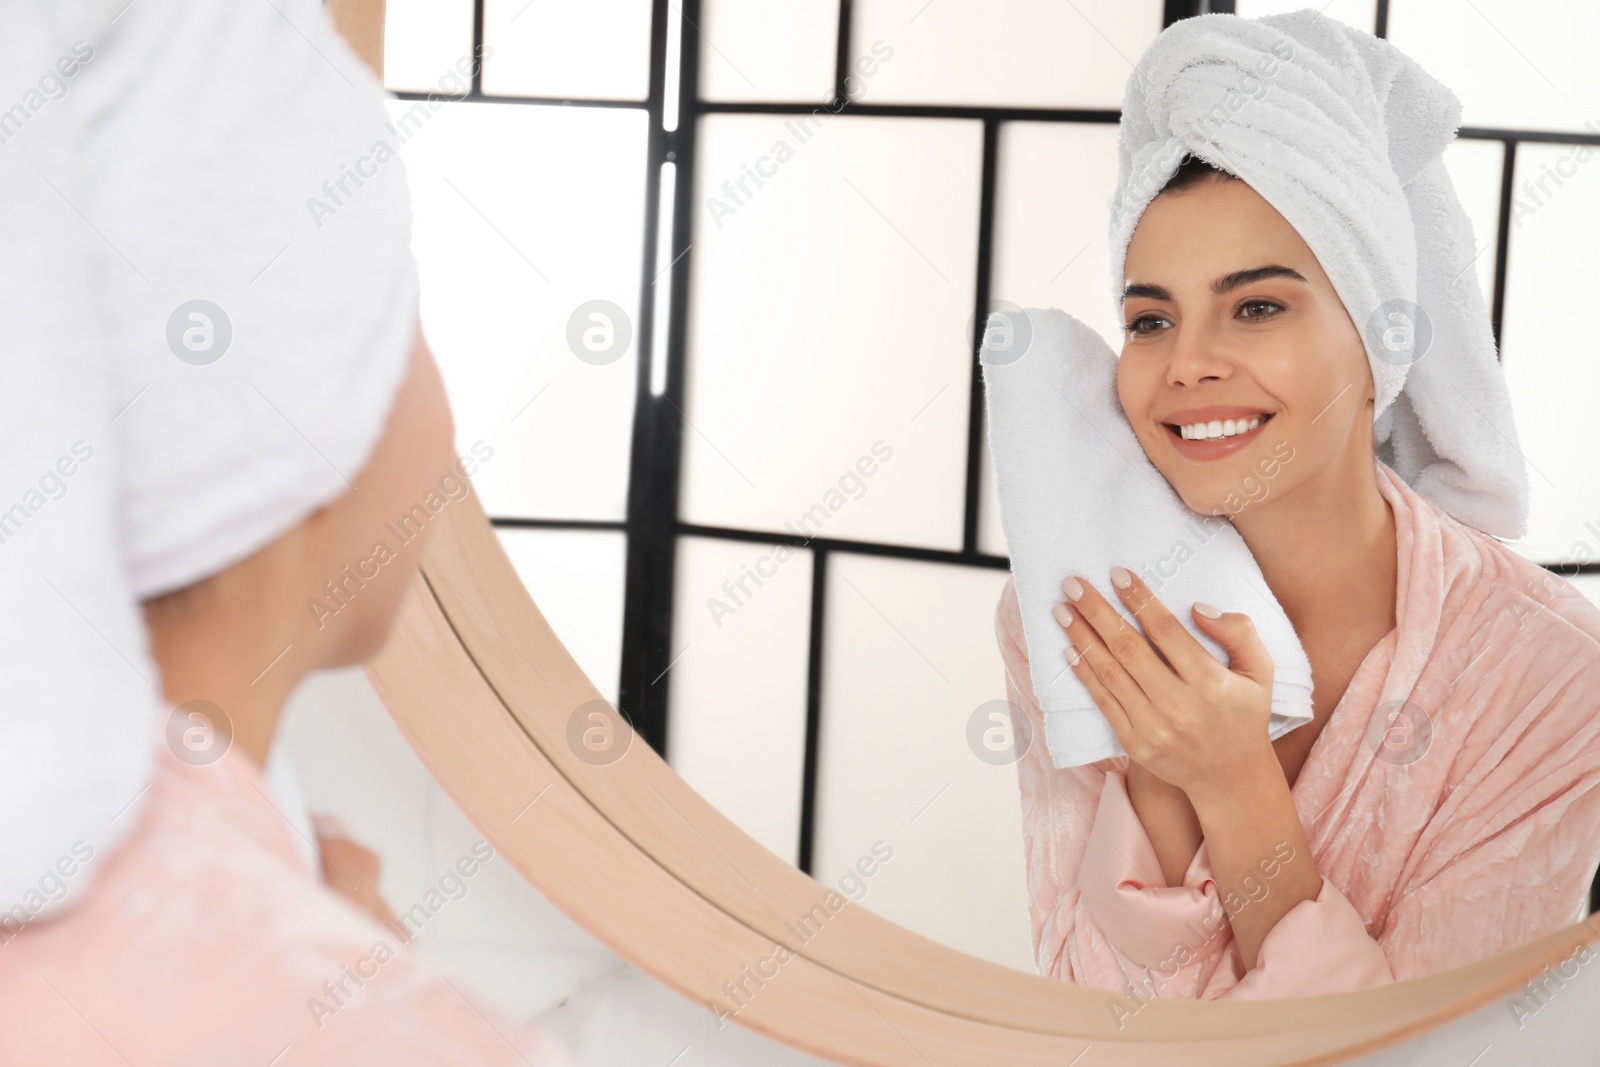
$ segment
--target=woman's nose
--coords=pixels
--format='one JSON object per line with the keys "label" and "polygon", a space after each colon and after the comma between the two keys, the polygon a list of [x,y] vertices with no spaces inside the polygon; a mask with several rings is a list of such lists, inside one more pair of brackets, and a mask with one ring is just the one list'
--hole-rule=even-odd
{"label": "woman's nose", "polygon": [[1208,379],[1225,380],[1231,375],[1232,363],[1219,340],[1203,328],[1191,325],[1187,327],[1175,327],[1177,333],[1170,350],[1166,381],[1171,385],[1192,386]]}

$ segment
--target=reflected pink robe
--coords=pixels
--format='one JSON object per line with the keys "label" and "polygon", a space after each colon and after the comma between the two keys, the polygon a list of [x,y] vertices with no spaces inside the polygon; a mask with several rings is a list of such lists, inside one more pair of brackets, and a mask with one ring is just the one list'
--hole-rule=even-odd
{"label": "reflected pink robe", "polygon": [[[1034,741],[1018,764],[1032,933],[1039,973],[1137,997],[1268,999],[1337,993],[1440,972],[1498,954],[1583,920],[1600,846],[1600,611],[1568,582],[1446,514],[1378,462],[1378,487],[1394,512],[1398,553],[1396,627],[1369,651],[1303,765],[1291,793],[1324,884],[1317,898],[1296,903],[1267,934],[1254,969],[1245,974],[1202,841],[1180,885],[1168,887],[1153,847],[1127,796],[1125,755],[1066,770],[1052,767],[1032,686],[1014,584],[1006,583],[994,623],[1008,675],[1009,699],[1030,718]],[[1404,764],[1405,747],[1384,749],[1382,728],[1402,699],[1423,710],[1433,733],[1421,757]]]}
{"label": "reflected pink robe", "polygon": [[[512,1018],[417,960],[398,935],[325,887],[306,865],[255,764],[236,748],[209,766],[187,766],[164,748],[139,824],[102,865],[78,905],[58,918],[30,923],[0,948],[0,1064],[69,1064],[73,1067],[247,1064],[266,1067],[438,1064],[572,1066],[563,1048],[536,1027]],[[329,993],[323,983],[342,981],[344,992]],[[396,952],[388,958],[374,950],[379,941]]]}

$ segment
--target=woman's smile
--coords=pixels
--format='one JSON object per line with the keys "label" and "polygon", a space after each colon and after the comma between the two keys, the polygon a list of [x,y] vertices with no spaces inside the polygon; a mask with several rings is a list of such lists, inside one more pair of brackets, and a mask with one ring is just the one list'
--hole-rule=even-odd
{"label": "woman's smile", "polygon": [[1276,413],[1252,409],[1220,407],[1192,408],[1173,412],[1163,418],[1161,423],[1174,450],[1183,458],[1199,461],[1211,460],[1234,454],[1246,448],[1259,437],[1263,427]]}

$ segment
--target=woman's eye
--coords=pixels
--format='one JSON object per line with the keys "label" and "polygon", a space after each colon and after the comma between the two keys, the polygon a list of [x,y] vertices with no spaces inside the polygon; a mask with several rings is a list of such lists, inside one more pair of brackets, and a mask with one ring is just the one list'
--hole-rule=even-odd
{"label": "woman's eye", "polygon": [[[1250,300],[1240,305],[1240,312],[1250,308],[1261,307],[1273,308],[1278,310],[1282,310],[1282,306],[1267,300]],[[1271,317],[1272,312],[1261,315],[1247,315],[1246,318],[1259,320],[1267,317]]]}
{"label": "woman's eye", "polygon": [[[1283,310],[1283,306],[1269,300],[1258,299],[1246,301],[1239,305],[1238,311],[1248,320],[1261,320],[1270,317]],[[1147,313],[1135,318],[1124,327],[1125,333],[1136,336],[1145,336],[1157,331],[1156,324],[1168,321],[1163,317],[1155,314]],[[1248,310],[1258,308],[1271,309],[1259,314],[1248,314]]]}
{"label": "woman's eye", "polygon": [[1153,331],[1141,328],[1141,324],[1153,322],[1160,322],[1165,320],[1156,315],[1146,314],[1137,317],[1125,326],[1125,332],[1138,336],[1145,335]]}

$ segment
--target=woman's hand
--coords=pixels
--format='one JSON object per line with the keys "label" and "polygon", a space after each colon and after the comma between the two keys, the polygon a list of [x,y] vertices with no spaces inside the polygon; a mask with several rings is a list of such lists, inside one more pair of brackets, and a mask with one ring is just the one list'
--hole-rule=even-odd
{"label": "woman's hand", "polygon": [[[1066,605],[1057,605],[1057,614],[1079,654],[1068,651],[1069,662],[1111,724],[1131,761],[1182,790],[1192,803],[1224,908],[1274,857],[1279,861],[1272,894],[1228,912],[1243,968],[1255,968],[1266,936],[1282,916],[1303,900],[1316,900],[1324,885],[1268,733],[1274,665],[1248,616],[1230,612],[1213,619],[1194,606],[1196,624],[1229,652],[1230,666],[1223,666],[1168,611],[1135,574],[1119,566],[1112,570],[1113,585],[1142,628],[1134,628],[1088,583],[1069,576],[1062,587],[1074,601],[1068,618]],[[1168,881],[1194,830],[1178,824],[1157,832],[1166,845],[1158,853]],[[1147,781],[1135,788],[1152,797],[1158,809],[1172,800]]]}
{"label": "woman's hand", "polygon": [[376,853],[355,841],[344,823],[335,816],[311,812],[312,821],[325,884],[382,923],[393,925],[396,917],[379,893],[380,859]]}
{"label": "woman's hand", "polygon": [[1194,617],[1201,630],[1219,642],[1230,655],[1230,665],[1224,666],[1179,622],[1130,569],[1112,568],[1113,585],[1144,631],[1125,620],[1091,583],[1069,576],[1062,584],[1071,604],[1057,604],[1055,612],[1073,646],[1066,651],[1069,664],[1107,718],[1130,760],[1183,791],[1198,805],[1237,782],[1260,777],[1264,767],[1278,765],[1268,735],[1274,667],[1248,615],[1230,612],[1211,619],[1194,605]]}

